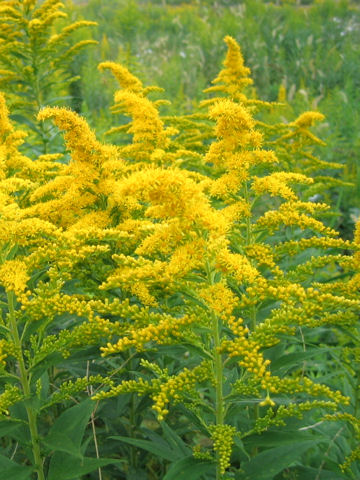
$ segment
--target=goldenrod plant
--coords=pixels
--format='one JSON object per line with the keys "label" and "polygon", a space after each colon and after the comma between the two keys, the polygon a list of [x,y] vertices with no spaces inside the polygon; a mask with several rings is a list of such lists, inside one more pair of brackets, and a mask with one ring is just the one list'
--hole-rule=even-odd
{"label": "goldenrod plant", "polygon": [[[215,140],[206,149],[201,162],[211,170],[208,176],[178,169],[176,163],[163,169],[151,165],[119,182],[116,200],[120,206],[130,205],[137,219],[143,210],[142,234],[132,254],[113,256],[117,266],[100,287],[110,292],[115,289],[126,290],[147,308],[152,307],[159,317],[148,324],[137,324],[115,343],[102,348],[104,356],[135,350],[146,356],[139,362],[144,368],[137,381],[125,380],[107,392],[96,394],[96,400],[130,392],[149,395],[160,422],[169,414],[169,406],[181,403],[202,434],[208,436],[216,454],[217,478],[225,478],[235,438],[244,442],[250,436],[282,424],[287,416],[300,415],[313,408],[338,408],[338,403],[349,401],[327,386],[316,383],[305,368],[288,376],[273,372],[266,352],[275,347],[286,334],[282,352],[299,353],[298,346],[312,338],[312,330],[325,325],[353,325],[357,318],[359,301],[334,288],[323,292],[312,278],[315,270],[336,262],[346,265],[349,260],[341,255],[321,255],[322,251],[355,247],[339,238],[337,233],[315,217],[328,208],[326,204],[301,200],[301,184],[311,185],[315,180],[300,173],[279,170],[277,156],[272,150],[262,148],[263,136],[257,128],[248,103],[220,98],[210,103],[208,121],[214,121]],[[148,360],[148,349],[162,351],[163,345],[179,345],[198,354],[172,371]],[[148,138],[147,127],[141,123],[145,117],[139,102],[137,109],[129,108],[125,111],[133,120],[131,129],[136,146],[138,130],[142,139]],[[146,157],[151,161],[156,150],[162,147],[164,159],[172,160],[172,155],[165,153],[170,144],[162,139],[163,126],[153,120],[150,127],[158,128]],[[231,421],[240,401],[247,413],[244,430],[244,418]],[[177,317],[169,316],[169,308],[176,299]],[[209,459],[209,452],[203,452],[195,445],[196,456]],[[129,87],[126,83],[122,96],[116,93],[116,98],[129,98]],[[264,201],[267,197],[277,197],[277,206]],[[254,462],[250,461],[244,471],[254,469]],[[136,162],[137,154],[133,151],[132,162]],[[292,341],[291,336],[297,334],[299,339]],[[146,373],[146,369],[153,373],[153,378]],[[285,228],[286,235],[277,232]]]}
{"label": "goldenrod plant", "polygon": [[[303,171],[285,169],[276,149],[272,150],[254,114],[262,102],[247,100],[242,89],[251,82],[235,40],[227,36],[229,51],[225,67],[231,73],[217,77],[232,88],[203,106],[198,117],[168,121],[159,114],[160,103],[147,98],[155,87],[146,87],[128,69],[113,62],[103,62],[98,68],[111,71],[120,83],[113,110],[131,118],[130,123],[111,132],[125,138],[115,145],[101,143],[84,118],[67,108],[50,105],[38,111],[37,122],[52,123],[63,133],[67,156],[50,151],[31,160],[18,150],[26,135],[16,129],[10,119],[3,95],[0,99],[0,194],[2,201],[0,213],[0,276],[2,317],[0,331],[1,394],[0,399],[0,432],[4,438],[0,461],[5,477],[42,480],[71,480],[91,475],[95,478],[206,479],[277,479],[291,475],[356,478],[358,451],[345,436],[346,447],[333,459],[329,450],[340,434],[331,438],[331,427],[358,416],[348,389],[327,374],[332,353],[329,336],[357,330],[360,302],[357,296],[359,243],[358,232],[354,242],[341,239],[338,232],[318,218],[331,207],[305,197],[314,180]],[[40,8],[47,18],[58,14],[58,2],[44,2]],[[120,422],[107,406],[116,399],[121,415]],[[311,122],[299,125],[308,128],[318,114],[307,114]],[[195,120],[198,138],[190,139]]]}
{"label": "goldenrod plant", "polygon": [[55,26],[60,19],[66,19],[68,15],[64,11],[64,4],[57,0],[47,0],[43,2],[36,0],[10,0],[1,2],[0,9],[0,87],[7,95],[13,119],[32,132],[32,151],[38,146],[38,153],[48,154],[48,145],[52,139],[54,132],[46,130],[41,122],[36,121],[36,115],[39,110],[46,105],[63,103],[69,99],[69,86],[77,80],[73,73],[72,64],[77,54],[86,47],[98,43],[91,39],[81,40],[74,44],[72,40],[74,32],[82,28],[97,25],[92,21],[81,20],[74,22],[67,22],[55,31]]}

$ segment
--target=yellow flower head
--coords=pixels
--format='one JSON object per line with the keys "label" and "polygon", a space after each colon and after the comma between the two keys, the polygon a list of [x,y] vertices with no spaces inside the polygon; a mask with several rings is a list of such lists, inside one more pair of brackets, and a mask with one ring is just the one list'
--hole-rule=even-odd
{"label": "yellow flower head", "polygon": [[221,284],[220,282],[213,285],[207,287],[200,290],[199,296],[206,301],[210,308],[216,312],[219,316],[223,317],[230,316],[237,303],[237,299],[233,292],[222,282]]}
{"label": "yellow flower head", "polygon": [[4,286],[7,291],[13,291],[17,295],[19,295],[25,291],[27,282],[30,278],[28,274],[26,265],[23,261],[19,260],[7,260],[1,265],[0,270],[0,283]]}
{"label": "yellow flower head", "polygon": [[319,112],[311,111],[307,111],[300,115],[294,122],[294,126],[296,126],[300,128],[307,128],[313,126],[316,122],[325,120],[325,116]]}
{"label": "yellow flower head", "polygon": [[88,125],[85,119],[69,109],[57,107],[46,107],[39,112],[38,116],[38,120],[44,120],[52,118],[59,129],[66,131],[64,137],[67,148],[71,151],[73,160],[86,163],[92,163],[98,166],[112,153],[114,153],[114,150],[110,151],[107,147],[98,142],[94,133]]}
{"label": "yellow flower head", "polygon": [[9,120],[9,112],[6,105],[4,94],[0,91],[0,135],[5,135],[13,131],[13,128]]}
{"label": "yellow flower head", "polygon": [[210,109],[209,114],[210,118],[215,119],[217,122],[215,133],[218,138],[225,138],[234,137],[235,140],[240,135],[253,129],[255,125],[255,122],[250,113],[245,107],[230,100],[225,99],[219,101],[213,106]]}
{"label": "yellow flower head", "polygon": [[206,93],[214,92],[218,91],[227,94],[230,98],[246,102],[248,98],[242,93],[245,87],[252,84],[253,80],[249,77],[250,73],[250,69],[244,65],[244,61],[240,47],[234,38],[227,36],[224,39],[228,47],[228,51],[224,63],[224,69],[221,70],[217,78],[216,78],[211,82],[216,85],[205,90]]}
{"label": "yellow flower head", "polygon": [[106,61],[108,62],[103,62],[98,65],[98,69],[101,71],[108,69],[110,70],[117,80],[122,88],[129,90],[133,92],[140,93],[143,91],[143,87],[142,83],[138,78],[131,74],[127,68],[121,65],[114,62]]}

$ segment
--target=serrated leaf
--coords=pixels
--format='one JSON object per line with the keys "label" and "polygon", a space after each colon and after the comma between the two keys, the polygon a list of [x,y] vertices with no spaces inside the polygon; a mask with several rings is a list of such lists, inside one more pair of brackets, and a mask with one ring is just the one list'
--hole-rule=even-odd
{"label": "serrated leaf", "polygon": [[1,478],[8,480],[27,480],[32,474],[34,470],[30,467],[20,465],[4,456],[0,454],[0,464]]}
{"label": "serrated leaf", "polygon": [[110,464],[121,463],[120,460],[106,458],[100,459],[85,457],[81,459],[62,452],[56,452],[51,458],[47,480],[76,480],[80,477],[89,473],[99,468]]}
{"label": "serrated leaf", "polygon": [[[297,430],[288,430],[286,431],[271,431],[265,432],[260,435],[255,435],[246,439],[246,445],[253,447],[273,447],[283,445],[296,444],[299,442],[304,442],[309,441],[318,443],[322,440],[318,438],[322,434],[317,434],[309,433]],[[325,442],[329,440],[326,437],[322,439]]]}
{"label": "serrated leaf", "polygon": [[112,436],[111,439],[118,440],[140,448],[149,452],[159,457],[169,461],[176,461],[179,457],[179,453],[170,449],[171,448],[165,448],[164,445],[158,445],[152,441],[120,436]]}
{"label": "serrated leaf", "polygon": [[0,438],[8,435],[12,432],[17,430],[21,425],[19,423],[7,422],[1,422],[0,425]]}
{"label": "serrated leaf", "polygon": [[47,437],[42,441],[46,446],[52,450],[60,452],[65,452],[81,458],[80,447],[89,418],[94,407],[94,403],[89,398],[83,402],[67,410],[60,415],[51,428]]}
{"label": "serrated leaf", "polygon": [[274,476],[281,472],[285,468],[289,467],[292,463],[300,458],[302,454],[317,443],[312,440],[307,440],[309,441],[297,442],[266,450],[262,452],[252,459],[247,463],[242,465],[243,474],[237,478],[243,480],[273,480]]}
{"label": "serrated leaf", "polygon": [[327,348],[321,348],[317,349],[314,349],[310,351],[300,352],[287,354],[283,354],[277,359],[272,361],[271,365],[273,370],[284,369],[288,370],[295,366],[301,366],[302,362],[306,361],[306,360],[315,356],[321,353],[326,353],[330,350]]}
{"label": "serrated leaf", "polygon": [[215,463],[200,461],[192,456],[188,456],[190,457],[183,458],[172,464],[166,474],[163,478],[163,480],[201,480],[202,476],[215,470]]}
{"label": "serrated leaf", "polygon": [[298,467],[296,470],[296,480],[308,480],[313,478],[315,479],[318,475],[319,480],[337,480],[348,479],[349,477],[345,475],[340,472],[334,472],[327,470],[322,469],[319,473],[319,469],[308,467]]}
{"label": "serrated leaf", "polygon": [[171,446],[175,449],[176,449],[180,452],[182,457],[187,456],[191,453],[191,449],[186,445],[178,434],[176,434],[166,422],[161,422],[161,426],[163,430],[164,434],[164,436],[168,442],[170,446]]}
{"label": "serrated leaf", "polygon": [[38,125],[23,115],[17,114],[11,114],[10,116],[11,120],[12,120],[19,123],[19,124],[23,124],[27,125],[30,129],[41,135],[42,133],[38,127]]}

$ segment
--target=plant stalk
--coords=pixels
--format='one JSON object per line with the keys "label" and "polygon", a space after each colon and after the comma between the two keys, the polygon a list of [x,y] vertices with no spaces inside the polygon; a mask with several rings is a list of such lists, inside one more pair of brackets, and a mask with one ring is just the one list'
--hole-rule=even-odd
{"label": "plant stalk", "polygon": [[[214,344],[214,362],[215,384],[215,421],[216,425],[224,425],[224,407],[223,384],[223,367],[222,356],[219,350],[220,348],[220,319],[212,312],[212,325]],[[217,460],[216,471],[216,480],[221,480],[222,476],[220,469],[220,464]]]}
{"label": "plant stalk", "polygon": [[[7,293],[9,312],[9,327],[15,347],[15,351],[17,352],[17,356],[19,371],[19,378],[25,398],[29,399],[31,394],[29,376],[26,368],[23,354],[23,350],[17,324],[14,303],[14,293],[12,292]],[[45,480],[43,466],[43,462],[40,449],[39,438],[37,426],[37,416],[33,409],[25,403],[25,407],[27,415],[33,453],[35,470],[37,472],[38,480]]]}

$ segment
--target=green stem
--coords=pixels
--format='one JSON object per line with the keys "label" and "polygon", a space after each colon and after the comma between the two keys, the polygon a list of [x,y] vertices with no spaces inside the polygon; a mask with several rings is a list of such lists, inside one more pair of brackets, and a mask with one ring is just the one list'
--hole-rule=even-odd
{"label": "green stem", "polygon": [[[224,425],[224,407],[223,384],[223,367],[222,356],[219,351],[220,347],[220,327],[221,329],[220,320],[213,312],[212,314],[212,327],[214,343],[214,363],[215,385],[215,415],[216,419],[215,421],[216,425]],[[217,460],[216,473],[216,480],[220,480],[222,476],[220,469],[220,464]]]}
{"label": "green stem", "polygon": [[214,361],[216,384],[216,424],[223,425],[224,421],[224,411],[223,388],[223,369],[222,356],[219,352],[220,344],[220,336],[219,319],[214,315],[213,323],[214,343],[215,348]]}
{"label": "green stem", "polygon": [[[136,398],[134,393],[131,393],[130,401],[129,416],[129,438],[136,438]],[[129,457],[131,468],[136,472],[137,460],[137,450],[135,446],[130,445],[130,459]],[[135,370],[135,364],[133,359],[133,355],[130,355],[129,351],[130,372]]]}
{"label": "green stem", "polygon": [[[253,242],[252,226],[251,221],[251,217],[247,215],[246,220],[246,246],[251,245]],[[244,198],[247,203],[249,203],[250,199],[247,182],[245,182],[244,189]]]}
{"label": "green stem", "polygon": [[360,370],[355,370],[356,380],[355,398],[354,415],[357,419],[359,415],[360,394],[359,392],[360,386]]}
{"label": "green stem", "polygon": [[[18,330],[16,319],[16,314],[14,304],[14,294],[12,291],[7,294],[9,310],[9,327],[17,356],[19,371],[19,378],[25,398],[27,399],[31,396],[30,383],[30,379],[25,364],[22,345]],[[35,470],[37,472],[38,480],[45,480],[43,468],[43,463],[41,455],[37,425],[37,416],[30,406],[25,406],[27,414],[33,453]]]}

